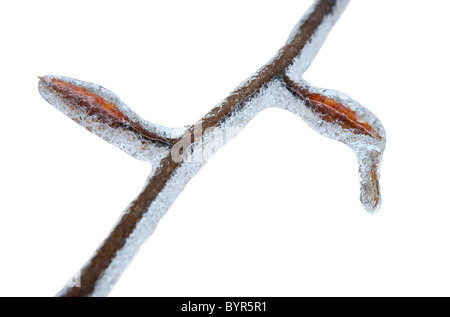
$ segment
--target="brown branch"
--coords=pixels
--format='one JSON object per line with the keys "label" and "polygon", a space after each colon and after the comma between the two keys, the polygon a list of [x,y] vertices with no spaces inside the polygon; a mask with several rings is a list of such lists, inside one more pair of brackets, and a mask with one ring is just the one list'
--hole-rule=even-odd
{"label": "brown branch", "polygon": [[220,104],[214,108],[206,115],[201,119],[203,131],[218,124],[231,114],[238,106],[259,92],[262,87],[270,82],[275,77],[281,75],[285,75],[286,70],[292,63],[294,59],[300,54],[307,44],[312,38],[324,19],[326,17],[332,13],[339,1],[337,0],[321,0],[316,2],[314,9],[308,17],[299,26],[293,38],[280,49],[272,61],[267,64],[254,75],[251,80],[231,93],[222,104]]}
{"label": "brown branch", "polygon": [[[141,219],[145,216],[149,209],[173,177],[176,172],[185,162],[173,160],[170,151],[162,160],[143,190],[131,204],[108,236],[99,247],[94,255],[80,271],[80,286],[68,286],[60,292],[59,296],[91,296],[95,290],[96,285],[110,266],[119,251],[123,249],[129,238],[135,230]],[[305,47],[312,39],[326,17],[333,13],[340,1],[336,0],[320,0],[315,2],[313,9],[302,21],[295,32],[286,45],[281,48],[273,59],[246,82],[234,91],[220,104],[214,108],[195,124],[201,126],[202,133],[207,129],[218,126],[233,114],[243,109],[246,105],[246,101],[256,96],[262,88],[276,78],[285,76],[287,69],[300,54]],[[190,145],[195,141],[190,138]]]}

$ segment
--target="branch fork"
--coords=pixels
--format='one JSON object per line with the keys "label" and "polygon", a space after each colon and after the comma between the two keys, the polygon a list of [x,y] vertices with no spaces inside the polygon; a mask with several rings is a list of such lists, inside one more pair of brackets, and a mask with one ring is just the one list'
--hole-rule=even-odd
{"label": "branch fork", "polygon": [[59,296],[103,296],[107,295],[144,242],[153,232],[159,221],[185,186],[214,152],[236,134],[259,112],[269,107],[278,107],[289,111],[301,117],[319,133],[347,144],[355,151],[360,167],[361,189],[361,201],[369,212],[376,212],[380,205],[380,195],[378,181],[382,154],[385,146],[385,133],[381,123],[372,113],[344,94],[314,87],[303,80],[302,75],[309,65],[334,24],[347,5],[348,0],[317,0],[294,28],[286,43],[272,60],[239,86],[227,97],[196,123],[183,128],[168,128],[146,121],[135,113],[113,93],[98,85],[60,76],[40,76],[39,90],[43,98],[91,132],[120,148],[137,159],[148,161],[153,165],[153,170],[140,194],[134,199],[123,213],[114,228],[81,270],[75,275],[77,283],[70,282],[60,291]]}

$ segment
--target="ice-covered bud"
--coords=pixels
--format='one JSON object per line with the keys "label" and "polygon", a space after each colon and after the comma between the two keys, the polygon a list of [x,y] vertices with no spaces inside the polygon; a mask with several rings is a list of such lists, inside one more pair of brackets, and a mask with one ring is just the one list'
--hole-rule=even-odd
{"label": "ice-covered bud", "polygon": [[343,142],[354,150],[359,166],[361,201],[365,209],[372,213],[378,211],[381,204],[381,196],[379,186],[379,171],[386,140],[386,134],[380,121],[374,114],[345,94],[337,91],[319,88],[312,86],[302,79],[295,82],[286,76],[284,80],[287,88],[293,95],[303,100],[304,109],[298,113],[314,130],[327,137]]}
{"label": "ice-covered bud", "polygon": [[39,92],[43,98],[70,118],[94,134],[115,145],[136,158],[148,161],[152,161],[156,153],[166,150],[177,140],[172,140],[170,129],[159,126],[144,120],[135,113],[110,91],[98,85],[66,77],[56,76],[46,76],[40,77],[39,86]]}

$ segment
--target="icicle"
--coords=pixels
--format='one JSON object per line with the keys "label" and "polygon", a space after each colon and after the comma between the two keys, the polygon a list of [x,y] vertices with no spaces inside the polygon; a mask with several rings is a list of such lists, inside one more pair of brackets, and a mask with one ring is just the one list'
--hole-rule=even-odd
{"label": "icicle", "polygon": [[381,197],[379,185],[380,166],[386,138],[384,129],[379,119],[371,112],[345,94],[337,91],[313,87],[304,80],[292,81],[289,77],[285,76],[284,80],[289,91],[295,96],[303,100],[305,109],[298,113],[314,130],[327,137],[343,142],[354,150],[359,166],[360,184],[361,192],[360,199],[365,209],[371,213],[377,212],[381,204]]}

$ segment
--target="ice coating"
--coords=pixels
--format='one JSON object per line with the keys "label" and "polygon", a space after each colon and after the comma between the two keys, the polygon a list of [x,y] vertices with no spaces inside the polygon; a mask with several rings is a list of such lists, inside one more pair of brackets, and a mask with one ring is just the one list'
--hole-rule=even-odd
{"label": "ice coating", "polygon": [[[287,71],[287,75],[291,77],[294,80],[300,80],[302,75],[309,67],[314,58],[324,42],[330,31],[346,8],[350,0],[338,0],[334,6],[332,14],[327,15],[319,26],[315,31],[314,35],[298,56],[294,60],[294,61]],[[315,1],[294,28],[288,38],[287,43],[292,41],[305,19],[306,20],[315,9],[319,2]]]}
{"label": "ice coating", "polygon": [[[144,120],[131,111],[116,95],[98,85],[60,76],[46,76],[39,81],[39,91],[46,100],[82,126],[136,158],[153,163],[152,172],[138,197],[128,206],[110,233],[79,273],[81,288],[77,290],[70,283],[60,292],[59,296],[102,296],[107,295],[140,248],[153,232],[160,220],[189,181],[215,152],[244,128],[251,119],[267,107],[278,107],[289,111],[301,117],[314,129],[323,135],[347,144],[355,151],[360,168],[361,200],[366,210],[373,213],[380,207],[379,168],[385,144],[385,132],[380,122],[373,114],[344,94],[334,91],[313,87],[302,79],[302,75],[313,59],[334,24],[346,6],[349,0],[316,0],[310,9],[294,28],[285,46],[263,67],[241,84],[226,98],[195,124],[181,129],[166,128]],[[182,158],[174,159],[181,150]]]}
{"label": "ice coating", "polygon": [[48,76],[40,77],[39,86],[39,91],[42,97],[59,110],[88,130],[110,143],[115,145],[137,159],[153,162],[168,152],[168,147],[177,137],[180,129],[170,129],[148,122],[137,115],[114,94],[110,91],[98,85],[71,78],[60,76]]}
{"label": "ice coating", "polygon": [[179,194],[207,161],[217,150],[241,131],[259,112],[271,107],[278,107],[294,113],[303,119],[316,130],[321,127],[320,133],[343,142],[344,138],[333,137],[332,131],[338,131],[338,135],[349,137],[347,141],[354,140],[348,144],[356,151],[360,166],[361,184],[362,188],[361,197],[364,207],[370,211],[374,211],[374,205],[379,206],[379,201],[375,198],[380,196],[377,185],[378,174],[373,175],[373,171],[378,172],[378,168],[381,158],[381,152],[377,151],[377,141],[373,141],[373,146],[367,146],[361,138],[370,138],[365,135],[356,135],[349,131],[345,131],[337,126],[333,127],[330,123],[313,118],[316,114],[312,113],[303,100],[292,94],[281,80],[272,80],[258,95],[247,101],[242,108],[218,126],[207,130],[198,141],[189,146],[190,151],[186,151],[187,155],[177,171],[137,225],[131,236],[127,240],[125,246],[119,251],[111,264],[97,283],[93,296],[104,296],[108,294],[138,251],[140,247],[150,236],[156,228],[160,220],[166,213]]}
{"label": "ice coating", "polygon": [[360,184],[361,192],[360,199],[365,209],[371,213],[377,212],[381,204],[381,197],[379,185],[380,166],[386,138],[385,131],[379,119],[367,109],[345,94],[338,91],[314,87],[302,79],[295,82],[285,75],[286,87],[292,94],[303,101],[304,105],[301,109],[290,109],[303,118],[314,130],[327,137],[343,142],[354,150],[359,166]]}
{"label": "ice coating", "polygon": [[185,152],[187,154],[177,171],[137,225],[135,230],[108,268],[97,283],[93,296],[104,296],[108,294],[122,273],[138,251],[140,247],[154,231],[160,220],[166,213],[179,194],[190,181],[217,150],[231,140],[260,112],[270,107],[276,107],[287,104],[292,108],[302,107],[302,102],[290,94],[280,82],[275,80],[270,83],[253,98],[247,101],[241,109],[222,122],[219,126],[206,130],[198,141],[189,146],[190,150]]}

